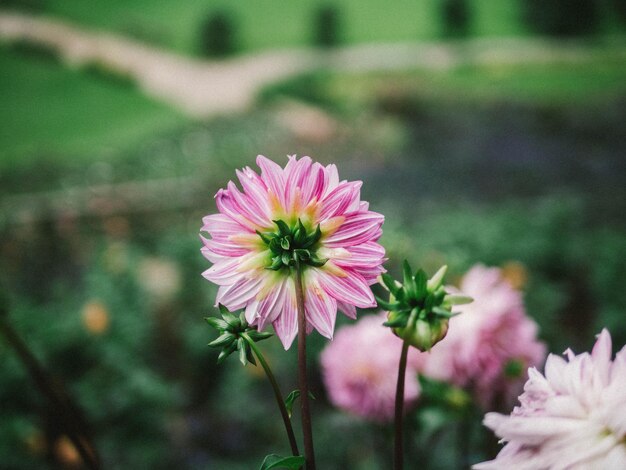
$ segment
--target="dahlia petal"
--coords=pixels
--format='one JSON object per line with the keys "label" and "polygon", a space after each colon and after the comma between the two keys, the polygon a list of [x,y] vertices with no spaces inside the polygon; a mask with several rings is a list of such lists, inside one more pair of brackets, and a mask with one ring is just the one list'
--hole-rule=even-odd
{"label": "dahlia petal", "polygon": [[249,253],[250,250],[235,243],[231,240],[223,239],[207,239],[201,236],[201,238],[205,248],[209,251],[216,254],[227,257],[239,257]]}
{"label": "dahlia petal", "polygon": [[286,279],[281,279],[276,286],[273,287],[266,297],[261,300],[259,304],[258,314],[259,314],[258,326],[259,330],[263,330],[266,324],[274,322],[283,309],[285,299]]}
{"label": "dahlia petal", "polygon": [[355,306],[341,301],[337,301],[337,308],[349,318],[354,319],[358,318],[357,317],[356,307]]}
{"label": "dahlia petal", "polygon": [[322,194],[322,198],[324,197],[336,188],[339,184],[339,178],[337,168],[335,164],[330,164],[325,167],[325,175],[324,190]]}
{"label": "dahlia petal", "polygon": [[595,368],[603,385],[608,384],[609,380],[612,350],[612,343],[610,335],[605,327],[598,336],[598,338],[592,350],[591,356],[592,356]]}
{"label": "dahlia petal", "polygon": [[302,200],[304,205],[308,204],[313,200],[319,200],[322,196],[324,188],[325,176],[324,168],[318,163],[314,163],[311,170],[311,177],[309,178],[303,183],[301,188],[302,192]]}
{"label": "dahlia petal", "polygon": [[286,280],[283,310],[279,316],[272,323],[277,335],[281,341],[285,350],[289,349],[297,334],[298,327],[297,311],[295,293],[295,288],[292,278]]}
{"label": "dahlia petal", "polygon": [[344,223],[331,235],[324,240],[324,244],[329,247],[346,247],[358,245],[369,241],[373,241],[380,237],[382,232],[380,228],[384,220],[384,216],[380,214],[372,212],[362,213],[356,213],[346,214]]}
{"label": "dahlia petal", "polygon": [[343,277],[336,276],[329,274],[327,270],[323,268],[316,271],[321,286],[326,292],[337,300],[363,308],[368,308],[376,306],[376,303],[373,294],[364,278],[358,274],[353,272]]}
{"label": "dahlia petal", "polygon": [[278,198],[278,201],[284,209],[286,206],[284,198],[284,192],[285,184],[283,170],[279,165],[263,156],[259,154],[256,161],[262,172],[261,177],[274,196]]}
{"label": "dahlia petal", "polygon": [[383,261],[384,263],[385,249],[381,245],[375,242],[367,242],[359,245],[347,247],[345,250],[347,255],[336,258],[333,259],[336,264],[341,266],[354,267],[356,266],[361,267],[381,267]]}
{"label": "dahlia petal", "polygon": [[263,181],[258,174],[248,167],[246,167],[242,170],[237,170],[236,173],[246,195],[255,205],[266,219],[271,219],[271,208],[268,201],[267,192],[267,188]]}
{"label": "dahlia petal", "polygon": [[201,230],[210,233],[212,238],[220,237],[226,237],[247,232],[254,233],[254,232],[244,225],[241,224],[235,220],[224,214],[219,213],[206,216],[203,219],[203,225]]}
{"label": "dahlia petal", "polygon": [[305,291],[305,305],[306,319],[319,333],[328,338],[332,339],[335,324],[337,309],[337,302],[334,298],[327,294],[321,289],[316,280],[310,279],[315,275],[308,275],[309,279],[305,282],[306,286]]}
{"label": "dahlia petal", "polygon": [[321,202],[321,210],[319,214],[319,220],[324,220],[338,215],[342,215],[351,210],[353,211],[358,208],[359,196],[359,190],[362,185],[362,181],[356,181],[354,182],[348,182],[341,184],[327,195]]}
{"label": "dahlia petal", "polygon": [[229,258],[225,261],[216,263],[213,266],[202,273],[203,277],[212,282],[221,286],[233,284],[245,276],[238,270],[240,258]]}
{"label": "dahlia petal", "polygon": [[242,278],[233,284],[226,286],[221,286],[218,290],[216,302],[216,306],[221,303],[231,311],[239,310],[245,307],[247,303],[255,298],[259,290],[263,279],[258,277],[250,279]]}

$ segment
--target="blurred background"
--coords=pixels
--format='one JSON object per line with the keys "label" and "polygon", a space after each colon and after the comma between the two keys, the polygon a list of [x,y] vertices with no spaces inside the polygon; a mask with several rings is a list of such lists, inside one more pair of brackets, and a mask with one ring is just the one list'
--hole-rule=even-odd
{"label": "blurred background", "polygon": [[[256,469],[266,454],[289,452],[269,387],[259,367],[241,367],[234,357],[217,367],[217,352],[205,345],[216,336],[202,318],[214,314],[214,288],[199,275],[209,266],[200,253],[199,230],[202,216],[215,211],[213,194],[260,153],[284,164],[287,154],[309,155],[322,163],[337,163],[342,178],[363,180],[362,198],[386,216],[382,241],[388,251],[390,273],[397,275],[399,262],[406,257],[432,274],[439,265],[449,264],[453,283],[475,262],[502,267],[516,287],[524,291],[526,306],[550,352],[589,350],[602,326],[611,329],[615,350],[626,342],[626,161],[626,0],[417,0],[255,1],[167,0],[155,1],[0,0],[0,285],[3,301],[2,331],[15,333],[44,367],[47,380],[68,393],[90,431],[88,444],[96,447],[106,468]],[[81,457],[60,422],[58,408],[48,402],[17,354],[15,339],[0,342],[0,468],[81,468]],[[327,400],[315,358],[326,342],[317,333],[310,337],[314,424],[320,469],[389,469],[391,430],[332,409]],[[431,469],[457,468],[454,417],[429,444]],[[286,392],[296,387],[296,351],[285,352],[274,338],[261,344]],[[480,430],[480,416],[472,423],[481,443],[467,450],[471,463],[493,457],[495,438]]]}

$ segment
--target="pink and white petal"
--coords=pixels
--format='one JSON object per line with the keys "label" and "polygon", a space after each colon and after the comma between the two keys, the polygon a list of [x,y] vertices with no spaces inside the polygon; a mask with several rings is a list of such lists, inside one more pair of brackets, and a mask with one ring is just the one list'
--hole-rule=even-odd
{"label": "pink and white petal", "polygon": [[322,241],[324,245],[332,248],[337,247],[346,247],[358,245],[370,241],[374,241],[378,239],[382,233],[381,226],[385,218],[380,214],[372,212],[363,213],[355,212],[345,216],[345,220],[334,233]]}
{"label": "pink and white petal", "polygon": [[325,292],[318,283],[316,273],[310,269],[306,274],[305,287],[305,305],[306,319],[319,333],[332,340],[334,329],[337,310],[337,301]]}
{"label": "pink and white petal", "polygon": [[339,184],[339,178],[337,168],[335,164],[330,164],[325,167],[325,176],[324,189],[322,194],[322,198],[328,194],[336,188]]}
{"label": "pink and white petal", "polygon": [[243,247],[231,240],[221,238],[211,239],[207,239],[201,236],[200,236],[205,248],[211,252],[226,257],[237,257],[244,256],[251,251],[247,248]]}
{"label": "pink and white petal", "polygon": [[337,301],[337,307],[339,311],[340,311],[344,314],[349,318],[356,320],[357,316],[356,306],[341,301]]}
{"label": "pink and white petal", "polygon": [[295,287],[293,281],[290,277],[286,280],[285,289],[284,302],[282,311],[272,323],[277,335],[281,341],[285,350],[289,349],[298,332],[298,324],[295,291]]}
{"label": "pink and white petal", "polygon": [[302,183],[301,192],[302,202],[305,207],[308,204],[313,200],[319,200],[321,197],[324,189],[325,177],[324,168],[318,163],[313,163],[311,170],[311,174],[309,178]]}
{"label": "pink and white petal", "polygon": [[257,164],[261,170],[261,177],[265,183],[269,191],[273,196],[277,198],[279,203],[285,208],[284,192],[285,184],[283,169],[279,165],[263,156],[259,155],[256,160]]}
{"label": "pink and white petal", "polygon": [[203,217],[203,225],[201,230],[210,233],[212,238],[221,237],[225,238],[231,235],[238,235],[244,233],[254,233],[254,231],[236,221],[225,214],[218,213]]}
{"label": "pink and white petal", "polygon": [[247,196],[256,203],[257,207],[259,207],[266,218],[271,218],[271,208],[268,199],[268,191],[267,187],[259,175],[249,167],[246,167],[242,170],[237,170],[236,173],[244,191]]}
{"label": "pink and white petal", "polygon": [[261,286],[263,279],[262,277],[255,277],[250,279],[243,278],[228,286],[221,286],[218,290],[216,301],[216,304],[223,304],[231,311],[239,310],[245,307],[247,303],[254,299],[257,295]]}
{"label": "pink and white petal", "polygon": [[258,326],[259,330],[263,330],[267,323],[273,323],[281,313],[284,307],[285,299],[286,279],[282,278],[278,282],[262,300],[260,300],[258,312],[259,314]]}
{"label": "pink and white petal", "polygon": [[327,269],[323,267],[317,270],[317,276],[322,289],[338,301],[344,302],[362,308],[368,308],[377,306],[372,292],[366,280],[358,274],[353,272],[347,275],[339,276],[332,275]]}
{"label": "pink and white petal", "polygon": [[216,205],[219,211],[240,224],[245,226],[249,230],[255,231],[261,227],[246,216],[247,210],[242,207],[233,196],[229,190],[219,189],[215,196]]}
{"label": "pink and white petal", "polygon": [[216,263],[208,269],[202,273],[203,277],[212,282],[221,286],[225,286],[233,284],[246,276],[238,270],[240,258],[227,258],[227,260]]}
{"label": "pink and white petal", "polygon": [[327,195],[324,198],[320,203],[321,209],[318,216],[320,221],[328,219],[337,215],[343,215],[348,212],[354,211],[358,208],[359,200],[359,191],[362,185],[361,181],[347,182],[341,184]]}
{"label": "pink and white petal", "polygon": [[345,248],[345,255],[333,259],[335,263],[340,266],[351,267],[372,267],[381,266],[385,260],[385,249],[379,244],[375,242],[368,242],[353,246]]}
{"label": "pink and white petal", "polygon": [[240,192],[234,183],[230,181],[227,186],[228,195],[232,198],[234,208],[243,216],[248,220],[253,222],[256,226],[268,228],[273,226],[271,219],[265,212],[261,205],[258,204],[255,199]]}

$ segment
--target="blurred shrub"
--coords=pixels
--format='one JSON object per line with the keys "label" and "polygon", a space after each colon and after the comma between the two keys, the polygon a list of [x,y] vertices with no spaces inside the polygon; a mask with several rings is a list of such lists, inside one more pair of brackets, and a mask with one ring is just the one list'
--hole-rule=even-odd
{"label": "blurred shrub", "polygon": [[340,12],[337,6],[326,5],[319,8],[314,15],[314,36],[313,41],[315,46],[328,48],[338,46],[341,42],[341,27]]}
{"label": "blurred shrub", "polygon": [[4,44],[0,44],[0,48],[5,48],[24,56],[35,59],[58,62],[59,56],[56,50],[46,45],[23,39],[14,41]]}
{"label": "blurred shrub", "polygon": [[107,81],[121,86],[132,87],[136,85],[135,81],[128,75],[120,72],[100,62],[89,62],[81,67],[81,70],[85,73],[97,79]]}
{"label": "blurred shrub", "polygon": [[224,57],[233,54],[236,50],[236,23],[231,12],[224,11],[211,12],[201,27],[200,38],[201,54],[210,57]]}
{"label": "blurred shrub", "polygon": [[440,10],[443,31],[443,35],[447,37],[464,37],[468,35],[470,31],[471,15],[471,8],[467,0],[445,0],[441,3]]}
{"label": "blurred shrub", "polygon": [[39,12],[43,10],[45,6],[45,0],[0,0],[0,8],[24,10],[34,12]]}
{"label": "blurred shrub", "polygon": [[613,10],[615,13],[619,21],[621,22],[622,26],[626,26],[626,0],[613,0],[612,2],[613,6]]}
{"label": "blurred shrub", "polygon": [[525,22],[532,31],[542,34],[554,36],[571,36],[591,34],[597,30],[599,19],[599,5],[597,0],[523,0],[524,8]]}

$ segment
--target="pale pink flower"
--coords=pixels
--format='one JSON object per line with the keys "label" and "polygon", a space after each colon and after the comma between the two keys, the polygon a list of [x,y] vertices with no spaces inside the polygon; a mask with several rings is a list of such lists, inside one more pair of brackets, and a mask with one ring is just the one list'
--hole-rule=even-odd
{"label": "pale pink flower", "polygon": [[428,376],[471,389],[480,405],[487,409],[493,408],[498,400],[512,403],[522,389],[525,369],[541,363],[545,356],[545,345],[537,339],[537,324],[526,315],[521,293],[513,288],[503,277],[501,269],[475,265],[463,278],[460,290],[475,300],[471,303],[454,308],[461,314],[451,319],[447,336],[432,350],[425,363],[423,373]]}
{"label": "pale pink flower", "polygon": [[[402,347],[402,340],[393,334],[390,328],[383,326],[386,319],[386,314],[365,316],[354,325],[345,326],[338,331],[334,340],[321,352],[321,363],[323,379],[331,402],[338,407],[359,416],[379,422],[389,421],[393,418],[399,359]],[[405,408],[416,401],[419,395],[418,371],[422,354],[410,347],[405,378]]]}
{"label": "pale pink flower", "polygon": [[626,345],[611,361],[612,347],[610,333],[605,328],[599,336],[591,353],[574,354],[570,349],[565,352],[567,359],[551,354],[547,359],[544,376],[534,368],[529,369],[529,378],[520,397],[520,406],[515,408],[510,416],[493,413],[487,413],[484,423],[507,443],[494,460],[477,464],[473,468],[483,470],[509,468],[519,470],[622,470],[626,468]]}
{"label": "pale pink flower", "polygon": [[[209,233],[210,239],[202,238],[204,245],[202,253],[214,265],[203,273],[204,277],[220,286],[216,301],[231,310],[245,309],[246,320],[262,331],[270,322],[287,350],[290,346],[298,331],[294,272],[292,262],[295,250],[305,247],[310,260],[302,262],[307,334],[314,329],[332,339],[337,309],[351,318],[356,318],[356,307],[367,308],[376,305],[370,286],[383,271],[384,249],[376,242],[382,233],[383,216],[368,210],[368,203],[360,200],[361,182],[339,181],[336,165],[323,166],[307,157],[299,159],[291,155],[285,169],[260,155],[257,160],[261,175],[247,167],[237,173],[243,192],[232,181],[215,195],[218,213],[204,217],[202,230]],[[303,242],[305,235],[316,242],[309,246]],[[292,230],[291,235],[283,236],[281,230]],[[301,223],[302,233],[294,235]],[[318,226],[322,233],[315,235]]]}

